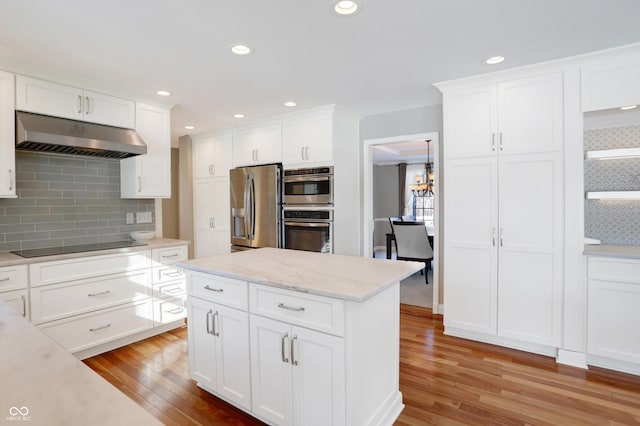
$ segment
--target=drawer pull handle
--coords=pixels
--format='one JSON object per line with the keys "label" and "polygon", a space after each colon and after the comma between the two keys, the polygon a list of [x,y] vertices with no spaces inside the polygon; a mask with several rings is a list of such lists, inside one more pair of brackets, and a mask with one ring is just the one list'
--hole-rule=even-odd
{"label": "drawer pull handle", "polygon": [[285,339],[288,339],[288,333],[286,333],[282,336],[281,341],[281,352],[282,362],[287,363],[290,361],[288,360],[290,359],[286,358]]}
{"label": "drawer pull handle", "polygon": [[297,312],[305,311],[305,307],[294,307],[286,305],[283,303],[278,303],[278,308],[279,308],[292,311],[299,311]]}
{"label": "drawer pull handle", "polygon": [[176,314],[180,313],[184,311],[184,308],[179,307],[174,309],[166,311],[164,312],[171,314]]}
{"label": "drawer pull handle", "polygon": [[106,291],[98,293],[94,293],[88,294],[89,297],[93,297],[103,295],[109,294],[110,292],[110,290],[106,290]]}
{"label": "drawer pull handle", "polygon": [[171,277],[179,277],[183,275],[184,274],[180,271],[173,271],[175,272],[170,272],[165,274],[166,276]]}
{"label": "drawer pull handle", "polygon": [[90,328],[89,331],[93,332],[108,328],[109,327],[112,325],[110,323],[103,326],[95,328]]}
{"label": "drawer pull handle", "polygon": [[297,339],[297,335],[293,335],[291,342],[290,349],[291,360],[291,364],[296,366],[299,364],[297,360],[294,359],[294,346],[295,342]]}
{"label": "drawer pull handle", "polygon": [[173,258],[179,256],[179,254],[175,253],[177,254],[167,255],[162,255],[162,258]]}
{"label": "drawer pull handle", "polygon": [[22,306],[22,316],[26,318],[26,299],[24,295],[21,296]]}
{"label": "drawer pull handle", "polygon": [[175,293],[179,293],[183,291],[183,289],[179,287],[177,287],[163,291],[166,293],[175,294]]}
{"label": "drawer pull handle", "polygon": [[208,285],[207,284],[204,288],[210,291],[218,292],[222,292],[225,290],[223,289],[216,289],[212,288]]}
{"label": "drawer pull handle", "polygon": [[211,330],[211,326],[212,320],[210,320],[210,315],[211,317],[213,313],[211,309],[207,312],[206,317],[206,326],[207,334],[212,334]]}
{"label": "drawer pull handle", "polygon": [[3,277],[5,278],[0,278],[0,281],[8,281],[12,278],[8,277]]}

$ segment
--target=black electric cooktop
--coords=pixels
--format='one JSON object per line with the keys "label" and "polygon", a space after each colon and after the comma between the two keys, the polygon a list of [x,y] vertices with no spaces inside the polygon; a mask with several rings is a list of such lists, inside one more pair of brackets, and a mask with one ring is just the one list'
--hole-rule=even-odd
{"label": "black electric cooktop", "polygon": [[116,241],[112,242],[106,242],[90,244],[52,247],[49,248],[33,249],[12,251],[10,252],[26,258],[30,258],[55,255],[75,253],[103,250],[109,249],[142,246],[146,246],[147,244],[134,241]]}

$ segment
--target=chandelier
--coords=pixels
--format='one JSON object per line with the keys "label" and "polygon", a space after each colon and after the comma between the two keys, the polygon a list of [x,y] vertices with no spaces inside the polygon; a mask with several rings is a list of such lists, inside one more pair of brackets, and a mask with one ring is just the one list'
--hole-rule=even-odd
{"label": "chandelier", "polygon": [[427,146],[427,158],[426,169],[424,177],[425,181],[423,183],[423,175],[418,175],[414,176],[416,183],[409,186],[414,196],[423,197],[430,197],[434,196],[433,188],[434,176],[433,169],[430,154],[430,144],[431,140],[426,140]]}

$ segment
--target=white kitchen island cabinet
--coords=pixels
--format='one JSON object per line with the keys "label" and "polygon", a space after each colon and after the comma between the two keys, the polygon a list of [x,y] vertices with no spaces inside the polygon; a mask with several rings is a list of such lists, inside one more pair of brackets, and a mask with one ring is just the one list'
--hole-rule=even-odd
{"label": "white kitchen island cabinet", "polygon": [[[186,271],[189,300],[189,352],[191,376],[201,387],[271,425],[392,425],[404,407],[399,389],[399,281],[420,269],[420,263],[392,261],[268,248],[264,248],[192,260],[178,264]],[[233,361],[233,366],[225,365],[210,336],[224,340],[224,310],[248,316],[248,325],[237,322],[231,333],[234,344],[226,344],[226,358]],[[230,396],[221,385],[220,368],[225,369],[224,379],[242,391]],[[238,402],[233,396],[247,393],[246,374],[250,376],[250,397]]]}

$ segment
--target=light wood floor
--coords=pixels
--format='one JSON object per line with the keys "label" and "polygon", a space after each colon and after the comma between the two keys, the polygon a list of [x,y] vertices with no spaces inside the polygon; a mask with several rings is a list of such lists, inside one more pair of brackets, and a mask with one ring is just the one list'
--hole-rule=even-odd
{"label": "light wood floor", "polygon": [[[492,424],[515,425],[621,425],[640,424],[640,377],[594,368],[587,371],[557,364],[550,358],[443,335],[442,318],[423,308],[401,305],[400,386],[406,406],[396,425],[487,425]],[[182,328],[85,360],[86,364],[167,425],[252,425],[261,423],[200,389],[188,377],[186,328]]]}

